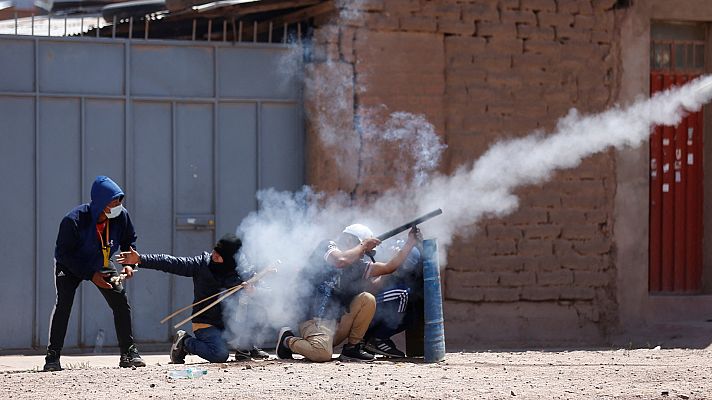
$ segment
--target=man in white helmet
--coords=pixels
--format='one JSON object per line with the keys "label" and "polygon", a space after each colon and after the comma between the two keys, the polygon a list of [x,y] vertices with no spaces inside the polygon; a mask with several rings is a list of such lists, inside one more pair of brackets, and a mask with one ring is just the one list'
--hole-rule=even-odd
{"label": "man in white helmet", "polygon": [[346,360],[369,361],[374,359],[374,355],[363,350],[363,338],[375,313],[376,299],[368,290],[370,285],[368,278],[389,274],[397,270],[420,239],[419,230],[414,227],[409,233],[408,239],[402,249],[387,262],[375,262],[368,255],[380,242],[366,225],[356,224],[346,227],[335,241],[325,241],[320,244],[310,258],[311,281],[313,288],[309,301],[307,313],[304,317],[305,321],[299,324],[299,337],[288,328],[281,328],[276,348],[278,358],[285,359],[292,358],[292,353],[297,353],[312,361],[322,362],[331,360],[334,346],[346,341],[342,349],[341,358]]}

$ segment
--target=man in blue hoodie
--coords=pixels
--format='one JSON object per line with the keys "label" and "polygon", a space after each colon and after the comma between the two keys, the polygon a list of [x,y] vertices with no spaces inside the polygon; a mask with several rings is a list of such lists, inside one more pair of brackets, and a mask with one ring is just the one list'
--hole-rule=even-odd
{"label": "man in blue hoodie", "polygon": [[[134,343],[132,334],[130,308],[125,290],[121,284],[110,285],[110,278],[120,275],[110,261],[111,256],[120,249],[126,251],[135,248],[136,235],[127,210],[122,207],[124,193],[118,185],[106,176],[98,176],[91,187],[91,202],[79,205],[70,211],[61,221],[55,249],[55,269],[56,303],[51,317],[49,342],[44,367],[45,372],[61,370],[60,355],[63,346],[74,297],[79,284],[84,280],[90,280],[98,287],[114,314],[114,323],[121,353],[119,367],[140,367],[145,366]],[[126,265],[121,272],[130,278],[133,274],[133,269]]]}

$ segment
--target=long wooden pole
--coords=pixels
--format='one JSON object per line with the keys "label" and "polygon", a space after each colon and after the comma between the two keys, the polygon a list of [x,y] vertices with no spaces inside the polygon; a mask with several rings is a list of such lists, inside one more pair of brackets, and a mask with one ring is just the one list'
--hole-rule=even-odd
{"label": "long wooden pole", "polygon": [[180,309],[170,314],[160,321],[161,324],[165,323],[168,320],[172,318],[178,314],[194,306],[202,303],[211,299],[215,297],[223,294],[240,286],[239,284],[214,294],[199,301],[191,304]]}
{"label": "long wooden pole", "polygon": [[229,296],[233,294],[243,288],[256,282],[266,275],[267,273],[276,271],[276,268],[267,268],[257,274],[247,281],[228,290],[221,296],[216,300],[194,314],[188,317],[174,325],[174,328],[178,329],[177,328],[199,315],[200,315]]}

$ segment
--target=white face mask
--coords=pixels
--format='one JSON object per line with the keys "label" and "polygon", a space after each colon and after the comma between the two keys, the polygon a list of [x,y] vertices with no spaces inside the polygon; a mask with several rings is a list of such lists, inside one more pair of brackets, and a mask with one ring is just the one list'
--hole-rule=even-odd
{"label": "white face mask", "polygon": [[123,209],[122,205],[118,205],[118,206],[111,208],[109,213],[105,213],[106,217],[110,219],[118,217],[121,213]]}

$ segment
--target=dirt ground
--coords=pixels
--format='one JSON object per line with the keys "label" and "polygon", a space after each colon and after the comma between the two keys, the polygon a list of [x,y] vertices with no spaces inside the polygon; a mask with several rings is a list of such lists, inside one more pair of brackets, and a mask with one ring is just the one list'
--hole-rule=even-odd
{"label": "dirt ground", "polygon": [[[206,364],[191,356],[185,366],[166,364],[168,357],[164,355],[147,356],[149,366],[133,370],[117,368],[118,356],[103,356],[103,362],[90,358],[62,357],[64,371],[47,373],[37,372],[44,360],[39,356],[23,360],[24,365],[36,363],[33,369],[13,370],[0,358],[5,370],[0,372],[0,391],[2,399],[272,399],[292,399],[299,398],[322,399],[360,398],[415,399],[695,399],[712,398],[712,350],[662,349],[641,349],[637,350],[484,352],[448,353],[445,362],[425,365],[420,358],[392,361],[382,359],[369,363],[359,363],[335,361],[320,364],[301,361],[265,360]],[[167,372],[187,367],[207,369],[207,374],[197,379],[170,379]]]}

